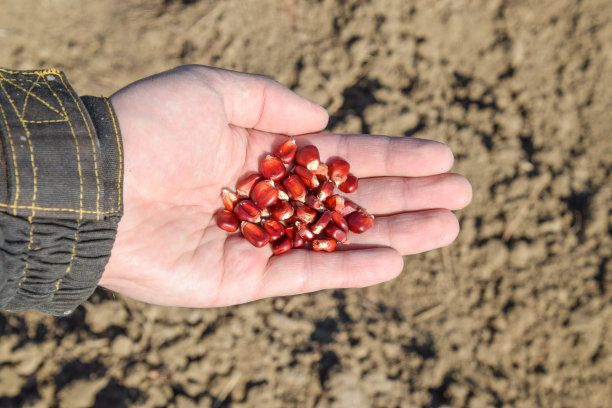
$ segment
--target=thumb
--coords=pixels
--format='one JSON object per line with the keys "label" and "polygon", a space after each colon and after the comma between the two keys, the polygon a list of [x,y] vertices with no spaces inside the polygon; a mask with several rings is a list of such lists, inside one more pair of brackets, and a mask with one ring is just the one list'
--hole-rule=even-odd
{"label": "thumb", "polygon": [[325,109],[292,91],[274,80],[262,75],[249,74],[208,67],[195,67],[205,78],[208,84],[222,97],[227,118],[230,123],[236,126],[255,129],[267,132],[294,135],[317,132],[324,129],[328,121],[328,114]]}

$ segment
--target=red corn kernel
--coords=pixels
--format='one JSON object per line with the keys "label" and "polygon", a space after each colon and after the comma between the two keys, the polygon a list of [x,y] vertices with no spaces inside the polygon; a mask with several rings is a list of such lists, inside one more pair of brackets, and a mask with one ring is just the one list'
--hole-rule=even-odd
{"label": "red corn kernel", "polygon": [[223,202],[226,209],[230,211],[233,211],[235,205],[239,200],[238,195],[233,192],[225,188],[223,188],[221,193],[222,199]]}
{"label": "red corn kernel", "polygon": [[239,182],[236,187],[236,192],[239,197],[246,198],[250,197],[251,192],[256,183],[262,180],[262,176],[258,172],[247,177]]}
{"label": "red corn kernel", "polygon": [[320,234],[324,229],[330,222],[331,218],[331,212],[325,210],[319,217],[311,226],[311,228],[312,232],[316,235]]}
{"label": "red corn kernel", "polygon": [[242,200],[236,204],[234,209],[234,213],[237,219],[241,221],[246,221],[255,223],[260,222],[261,218],[261,213],[259,208],[250,200]]}
{"label": "red corn kernel", "polygon": [[325,234],[330,237],[342,243],[348,242],[347,241],[347,232],[343,230],[337,226],[333,224],[329,224],[324,230]]}
{"label": "red corn kernel", "polygon": [[254,203],[260,208],[266,208],[271,206],[278,202],[278,191],[275,187],[274,182],[267,180],[262,180],[257,183],[254,187],[251,193],[251,198]]}
{"label": "red corn kernel", "polygon": [[326,206],[329,210],[334,211],[341,213],[344,208],[344,206],[345,198],[339,195],[330,195],[325,201]]}
{"label": "red corn kernel", "polygon": [[279,255],[288,251],[292,248],[293,244],[293,240],[291,237],[287,236],[285,238],[277,242],[272,244],[273,254],[275,255]]}
{"label": "red corn kernel", "polygon": [[335,239],[331,238],[320,238],[322,239],[317,239],[313,240],[312,244],[312,248],[316,251],[318,251],[333,252],[337,247],[337,243]]}
{"label": "red corn kernel", "polygon": [[270,234],[258,225],[250,222],[244,221],[241,224],[241,231],[244,237],[253,245],[257,247],[262,247],[266,245],[270,240]]}
{"label": "red corn kernel", "polygon": [[354,174],[349,174],[344,182],[339,185],[338,188],[343,192],[347,193],[351,193],[355,191],[358,187],[358,178],[353,175]]}
{"label": "red corn kernel", "polygon": [[285,166],[279,158],[274,156],[268,155],[263,160],[260,165],[261,171],[262,176],[267,179],[274,180],[278,180],[285,176],[286,171]]}
{"label": "red corn kernel", "polygon": [[286,190],[280,181],[276,181],[275,184],[276,189],[277,187],[278,192],[278,196],[279,200],[283,201],[287,201],[290,199],[288,194]]}
{"label": "red corn kernel", "polygon": [[293,160],[295,156],[297,150],[297,146],[294,139],[292,138],[285,142],[276,149],[274,153],[283,163],[290,164]]}
{"label": "red corn kernel", "polygon": [[306,187],[311,188],[315,188],[319,186],[319,182],[316,176],[306,168],[302,166],[295,166],[293,169],[294,174],[297,174],[305,185]]}
{"label": "red corn kernel", "polygon": [[316,169],[311,171],[319,178],[320,183],[321,182],[329,180],[328,170],[328,166],[327,166],[323,163],[320,162]]}
{"label": "red corn kernel", "polygon": [[344,201],[344,205],[340,212],[344,217],[346,217],[356,211],[360,209],[360,208],[357,204],[350,200],[345,198]]}
{"label": "red corn kernel", "polygon": [[262,226],[270,236],[270,241],[274,242],[281,238],[285,235],[285,227],[279,221],[269,219],[262,222]]}
{"label": "red corn kernel", "polygon": [[287,225],[292,225],[297,221],[299,220],[294,211],[294,214],[283,222]]}
{"label": "red corn kernel", "polygon": [[304,240],[308,241],[312,241],[315,237],[315,235],[312,231],[308,226],[307,224],[299,220],[295,222],[295,224],[297,235],[301,236]]}
{"label": "red corn kernel", "polygon": [[307,224],[311,223],[317,218],[318,212],[312,208],[298,202],[295,202],[295,214],[299,220],[303,221]]}
{"label": "red corn kernel", "polygon": [[332,221],[334,224],[345,232],[349,232],[349,227],[347,222],[346,219],[339,213],[334,211],[331,213]]}
{"label": "red corn kernel", "polygon": [[235,215],[231,211],[227,210],[222,210],[217,213],[216,221],[218,226],[222,229],[229,232],[233,232],[237,230],[239,226],[239,222]]}
{"label": "red corn kernel", "polygon": [[295,226],[291,225],[289,226],[287,226],[285,230],[286,236],[292,239],[293,240],[295,236]]}
{"label": "red corn kernel", "polygon": [[296,227],[292,225],[286,228],[286,236],[292,239],[292,243],[294,248],[302,247],[305,243],[304,239],[296,232]]}
{"label": "red corn kernel", "polygon": [[350,167],[349,163],[344,160],[340,159],[330,164],[329,169],[329,178],[333,181],[338,185],[342,184],[346,180],[349,173]]}
{"label": "red corn kernel", "polygon": [[347,220],[349,228],[352,232],[358,233],[362,233],[371,228],[374,222],[374,218],[375,217],[363,210],[359,210],[354,212],[349,216]]}
{"label": "red corn kernel", "polygon": [[321,202],[313,192],[309,192],[306,197],[305,201],[306,205],[318,211],[321,211],[325,210],[325,206],[322,201]]}
{"label": "red corn kernel", "polygon": [[288,177],[283,180],[283,184],[288,194],[291,199],[299,201],[304,202],[306,194],[306,189],[304,185],[299,176],[294,174]]}
{"label": "red corn kernel", "polygon": [[290,202],[286,201],[280,201],[270,208],[270,216],[275,220],[280,221],[284,221],[290,218],[294,213],[294,209]]}
{"label": "red corn kernel", "polygon": [[304,246],[305,243],[305,239],[300,235],[296,233],[295,234],[295,235],[293,243],[293,248],[298,248]]}
{"label": "red corn kernel", "polygon": [[318,199],[321,201],[325,201],[329,196],[333,194],[334,188],[335,187],[334,183],[328,180],[322,183],[317,190],[316,194]]}
{"label": "red corn kernel", "polygon": [[312,145],[308,145],[301,148],[297,150],[295,158],[296,162],[300,165],[312,171],[317,169],[319,165],[320,159],[319,151],[316,147]]}

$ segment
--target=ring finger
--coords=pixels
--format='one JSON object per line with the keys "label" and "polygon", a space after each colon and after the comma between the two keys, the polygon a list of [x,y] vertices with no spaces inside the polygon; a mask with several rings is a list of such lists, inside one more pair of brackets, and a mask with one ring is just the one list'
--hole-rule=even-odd
{"label": "ring finger", "polygon": [[432,176],[415,178],[395,177],[385,177],[360,179],[358,190],[350,194],[340,193],[375,215],[392,214],[401,212],[440,208],[455,210],[465,207],[471,200],[472,192],[470,184],[463,176],[451,173]]}

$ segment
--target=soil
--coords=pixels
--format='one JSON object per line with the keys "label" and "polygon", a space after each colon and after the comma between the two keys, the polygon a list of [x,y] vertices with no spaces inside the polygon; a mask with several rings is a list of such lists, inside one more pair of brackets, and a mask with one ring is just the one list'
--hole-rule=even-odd
{"label": "soil", "polygon": [[107,95],[136,79],[189,62],[269,75],[330,110],[330,130],[428,138],[449,143],[456,155],[454,171],[466,175],[475,187],[473,204],[458,213],[463,231],[452,246],[407,258],[404,273],[394,281],[366,289],[334,290],[219,309],[196,310],[155,307],[100,290],[70,317],[58,319],[37,313],[0,314],[0,407],[509,407],[609,407],[612,400],[612,20],[612,3],[608,0],[343,0],[226,0],[122,0],[94,1],[54,0],[5,0],[0,17],[0,58],[3,66],[18,69],[56,67],[65,71],[79,94]]}

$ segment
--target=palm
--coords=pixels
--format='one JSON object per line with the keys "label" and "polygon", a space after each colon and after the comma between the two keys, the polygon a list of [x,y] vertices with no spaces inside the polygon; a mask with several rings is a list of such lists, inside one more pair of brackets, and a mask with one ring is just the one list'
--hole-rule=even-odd
{"label": "palm", "polygon": [[[360,135],[349,136],[313,134],[298,136],[318,146],[323,158],[339,155],[352,162],[357,177],[363,177],[355,200],[379,217],[374,229],[352,239],[355,250],[324,254],[299,249],[274,258],[269,248],[257,249],[237,234],[229,234],[215,226],[214,213],[221,207],[220,192],[223,187],[232,187],[240,176],[256,168],[262,156],[289,135],[297,135],[320,131],[326,124],[327,116],[323,110],[266,78],[201,67],[187,67],[165,73],[131,85],[112,97],[122,129],[125,155],[124,214],[110,261],[100,284],[136,299],[159,304],[197,307],[240,303],[264,297],[299,293],[330,287],[362,286],[390,279],[401,271],[403,254],[414,253],[448,244],[457,234],[456,220],[448,210],[458,208],[469,202],[470,186],[458,175],[434,175],[446,171],[453,161],[444,145],[422,141]],[[378,196],[386,191],[389,199],[382,203]],[[405,201],[407,193],[414,195],[412,204]],[[422,211],[440,207],[447,210]],[[412,158],[413,165],[402,163]]]}

